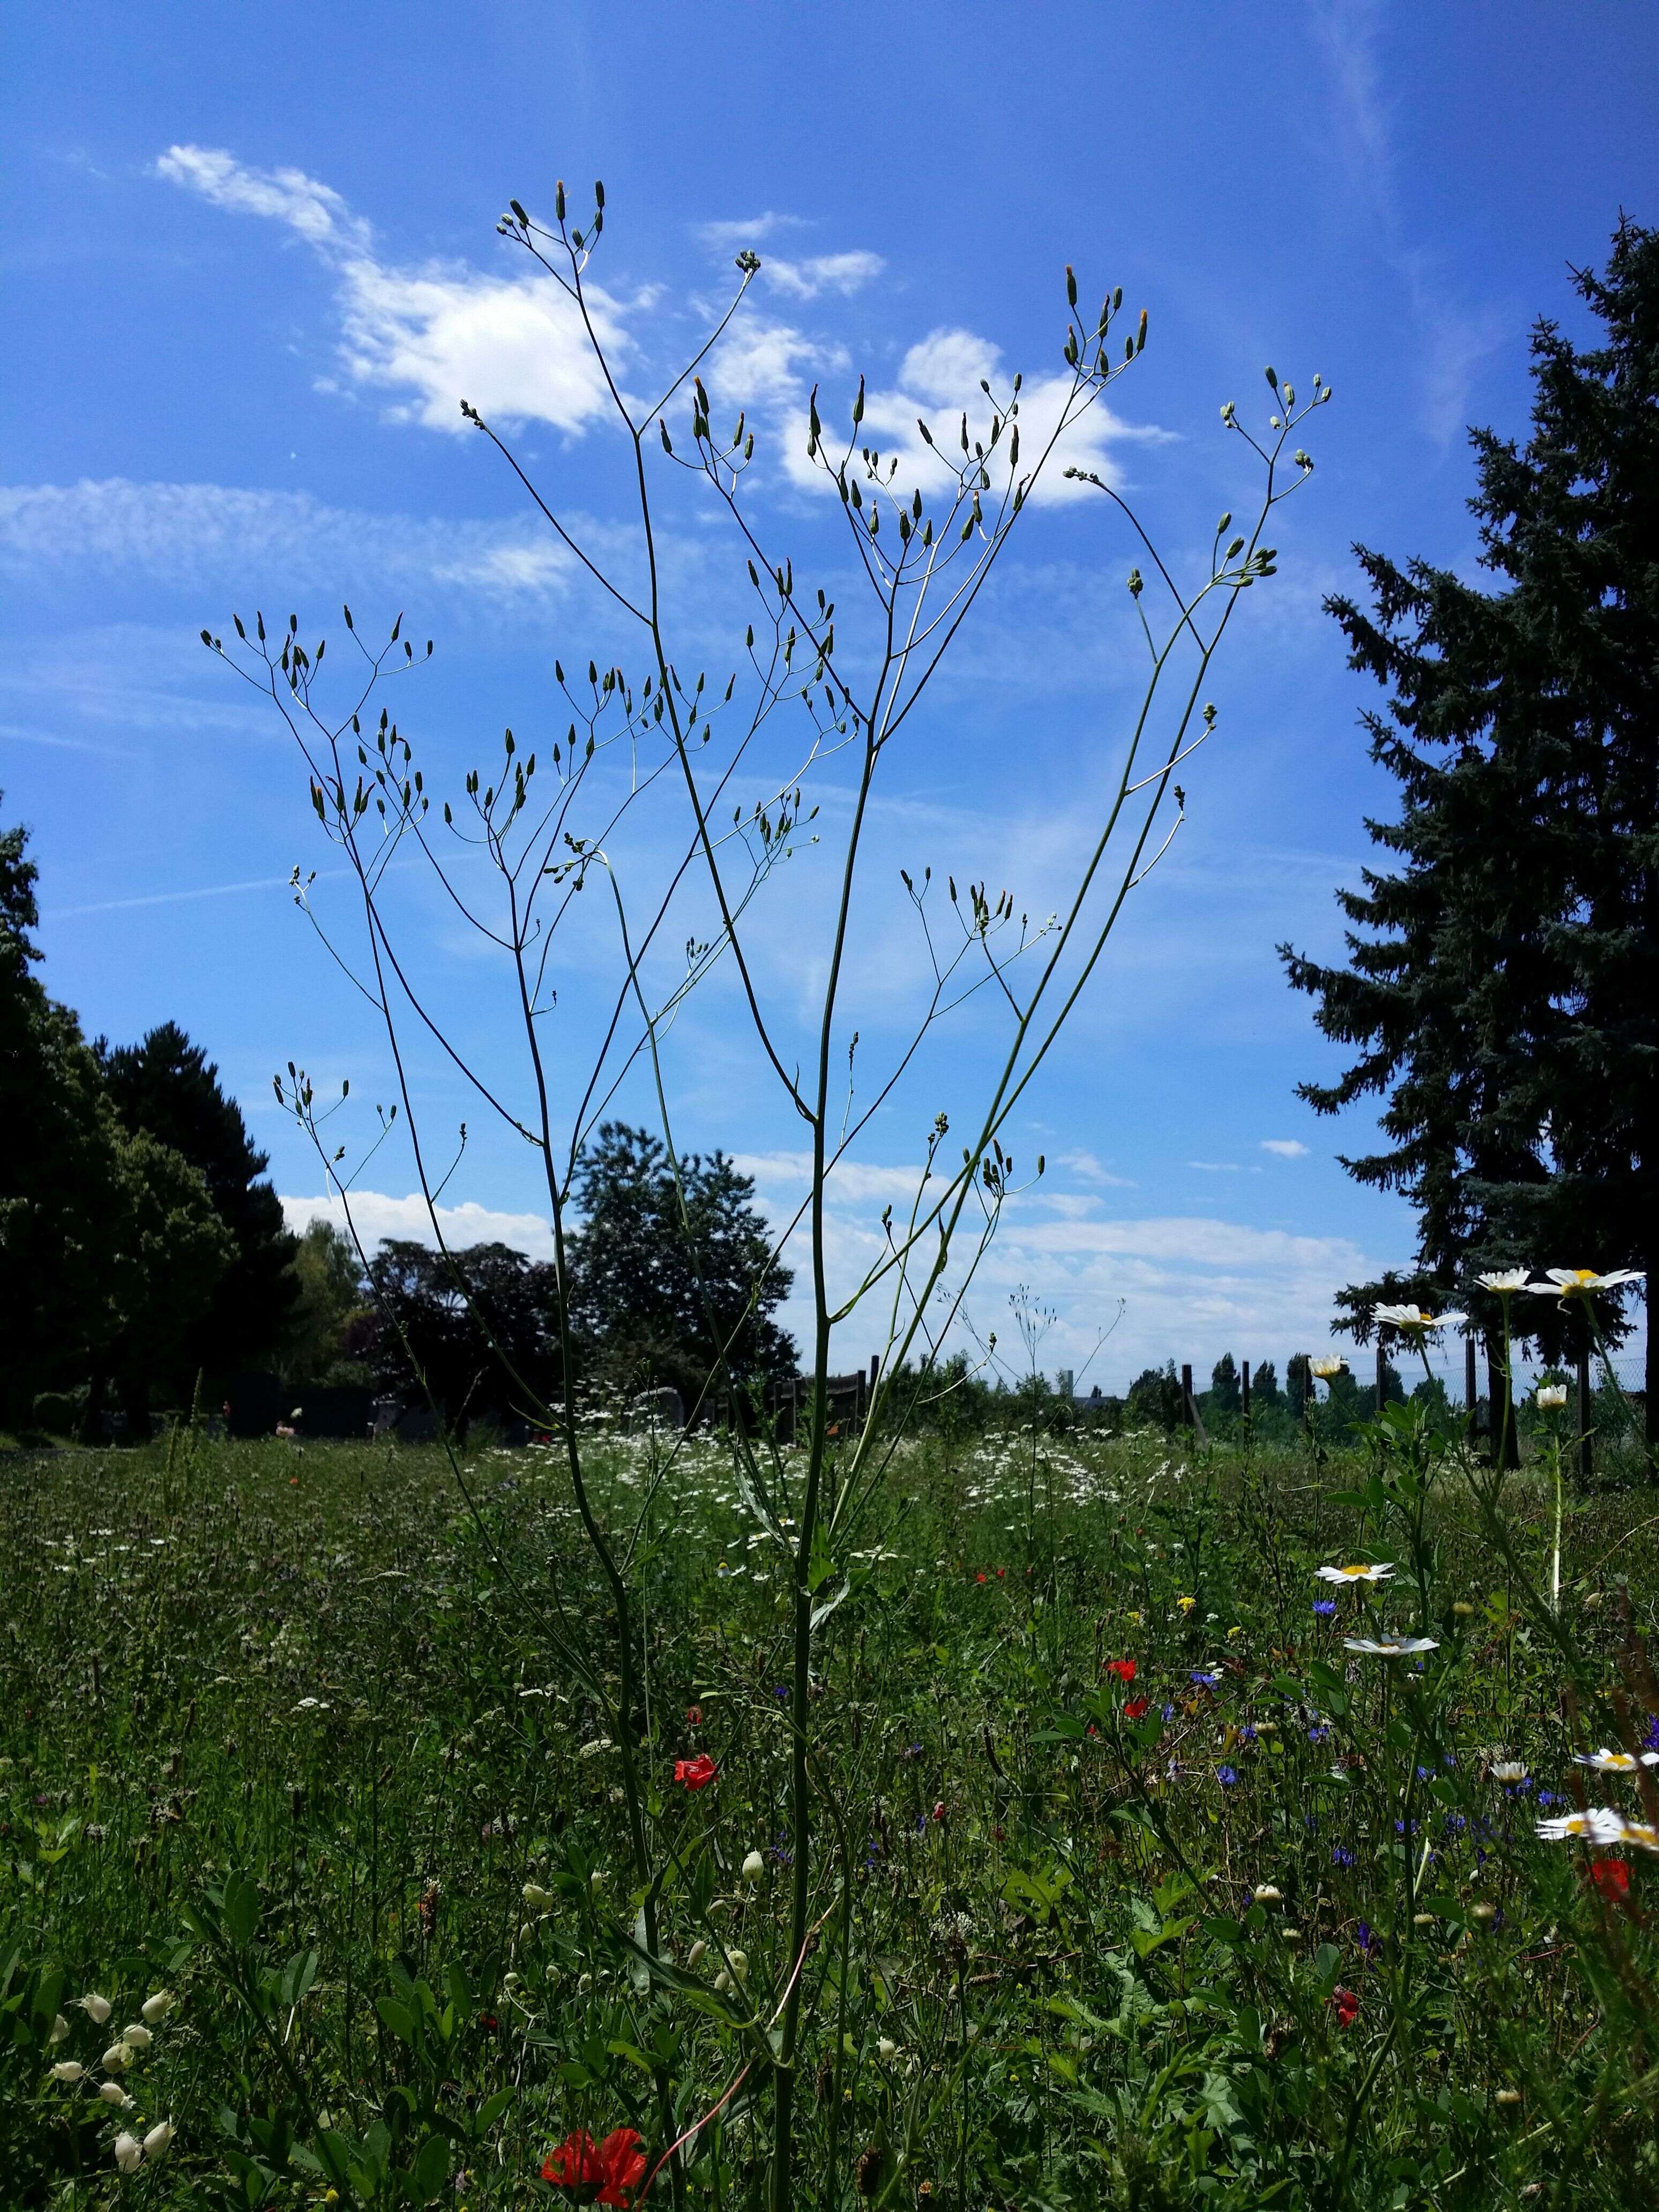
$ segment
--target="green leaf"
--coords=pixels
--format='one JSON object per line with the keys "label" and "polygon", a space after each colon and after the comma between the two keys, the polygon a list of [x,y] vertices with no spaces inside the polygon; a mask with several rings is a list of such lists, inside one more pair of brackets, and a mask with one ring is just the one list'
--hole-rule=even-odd
{"label": "green leaf", "polygon": [[412,2185],[420,2203],[430,2203],[444,2187],[448,2179],[451,2166],[450,2146],[441,2135],[434,2134],[427,2138],[416,2157],[411,2176]]}
{"label": "green leaf", "polygon": [[386,2027],[400,2040],[408,2045],[413,2045],[416,2031],[416,2015],[409,2007],[392,1998],[384,1997],[377,2001],[376,2009]]}
{"label": "green leaf", "polygon": [[473,2123],[474,2136],[482,2136],[498,2121],[512,2102],[515,2094],[514,2088],[508,2087],[495,2093],[481,2106]]}
{"label": "green leaf", "polygon": [[230,1941],[237,1948],[246,1948],[252,1943],[258,1930],[262,1911],[258,1887],[247,1877],[234,1872],[225,1881],[222,1896],[224,1928]]}

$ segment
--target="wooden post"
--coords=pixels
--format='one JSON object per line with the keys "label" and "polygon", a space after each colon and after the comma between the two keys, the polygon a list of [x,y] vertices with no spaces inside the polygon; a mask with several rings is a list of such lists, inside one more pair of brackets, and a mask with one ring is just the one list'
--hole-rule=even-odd
{"label": "wooden post", "polygon": [[1384,1407],[1386,1394],[1387,1361],[1382,1339],[1379,1330],[1376,1354],[1376,1413],[1380,1416]]}
{"label": "wooden post", "polygon": [[1577,1391],[1580,1437],[1578,1449],[1578,1472],[1581,1483],[1587,1487],[1591,1479],[1593,1468],[1591,1433],[1590,1351],[1587,1343],[1582,1343],[1577,1354]]}
{"label": "wooden post", "polygon": [[872,1395],[876,1389],[879,1374],[880,1358],[879,1353],[871,1356],[869,1370],[869,1387]]}
{"label": "wooden post", "polygon": [[1182,1425],[1189,1427],[1194,1426],[1196,1411],[1192,1388],[1192,1369],[1190,1364],[1183,1364],[1181,1370],[1182,1406]]}
{"label": "wooden post", "polygon": [[1250,1413],[1250,1364],[1248,1359],[1242,1362],[1241,1375],[1241,1404],[1243,1418],[1249,1419]]}
{"label": "wooden post", "polygon": [[1478,1408],[1478,1379],[1475,1338],[1472,1333],[1465,1337],[1465,1376],[1466,1401],[1473,1432]]}

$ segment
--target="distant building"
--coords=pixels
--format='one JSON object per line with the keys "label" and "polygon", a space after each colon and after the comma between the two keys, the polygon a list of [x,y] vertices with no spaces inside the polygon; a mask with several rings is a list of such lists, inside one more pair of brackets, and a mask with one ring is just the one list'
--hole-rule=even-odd
{"label": "distant building", "polygon": [[1074,1372],[1070,1367],[1059,1370],[1056,1376],[1056,1395],[1063,1400],[1071,1400],[1074,1395]]}

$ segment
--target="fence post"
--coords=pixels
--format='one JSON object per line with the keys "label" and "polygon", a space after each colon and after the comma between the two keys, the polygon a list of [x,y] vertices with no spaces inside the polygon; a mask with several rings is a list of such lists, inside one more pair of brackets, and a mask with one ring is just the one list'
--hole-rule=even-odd
{"label": "fence post", "polygon": [[1470,1419],[1471,1433],[1474,1432],[1478,1407],[1478,1376],[1475,1339],[1472,1332],[1465,1339],[1465,1376],[1466,1402]]}
{"label": "fence post", "polygon": [[1241,1364],[1241,1407],[1243,1418],[1249,1419],[1250,1413],[1250,1364],[1247,1359]]}
{"label": "fence post", "polygon": [[1386,1394],[1387,1361],[1382,1334],[1379,1329],[1376,1354],[1376,1413],[1379,1417],[1384,1409]]}
{"label": "fence post", "polygon": [[1182,1419],[1183,1426],[1191,1427],[1194,1425],[1195,1408],[1192,1384],[1192,1369],[1190,1364],[1183,1364],[1181,1370],[1182,1407]]}
{"label": "fence post", "polygon": [[1587,1486],[1591,1480],[1593,1468],[1591,1429],[1590,1354],[1588,1343],[1581,1343],[1577,1354],[1577,1391],[1580,1437],[1578,1450],[1578,1474],[1581,1483]]}

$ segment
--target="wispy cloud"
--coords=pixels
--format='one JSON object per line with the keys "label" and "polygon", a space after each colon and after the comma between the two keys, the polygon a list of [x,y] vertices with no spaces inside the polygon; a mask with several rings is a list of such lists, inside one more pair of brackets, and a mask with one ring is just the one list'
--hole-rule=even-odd
{"label": "wispy cloud", "polygon": [[1109,1172],[1093,1152],[1084,1149],[1075,1149],[1056,1155],[1056,1164],[1070,1170],[1085,1182],[1097,1186],[1129,1188],[1135,1187],[1133,1180]]}
{"label": "wispy cloud", "polygon": [[532,520],[458,523],[330,507],[305,494],[245,489],[208,483],[138,483],[119,478],[73,484],[0,487],[0,566],[27,574],[44,562],[135,567],[152,579],[253,583],[338,584],[343,576],[362,589],[365,580],[447,584],[520,594],[548,592],[568,575],[573,563],[561,545]]}
{"label": "wispy cloud", "polygon": [[1443,257],[1432,248],[1407,244],[1401,204],[1393,113],[1381,55],[1386,18],[1379,0],[1317,0],[1310,11],[1316,41],[1326,61],[1335,109],[1332,137],[1354,191],[1369,204],[1383,237],[1385,254],[1407,286],[1413,329],[1419,336],[1419,415],[1425,434],[1442,447],[1451,444],[1467,423],[1471,388],[1479,367],[1509,336],[1514,319],[1490,305],[1458,299],[1446,282]]}
{"label": "wispy cloud", "polygon": [[802,300],[813,300],[827,291],[849,296],[882,276],[887,264],[882,256],[865,249],[828,253],[796,262],[771,258],[763,261],[762,277],[775,289]]}
{"label": "wispy cloud", "polygon": [[[283,224],[311,246],[335,274],[340,318],[338,359],[347,383],[396,393],[392,415],[453,432],[465,428],[459,406],[466,398],[488,417],[505,422],[542,421],[578,434],[612,404],[574,303],[552,278],[538,273],[509,280],[488,276],[465,264],[398,267],[377,258],[372,229],[331,188],[297,169],[260,170],[245,166],[223,149],[175,144],[155,163],[157,175],[232,213],[251,215]],[[589,311],[613,362],[626,362],[632,345],[620,307],[601,286],[586,286]]]}
{"label": "wispy cloud", "polygon": [[1310,1157],[1310,1147],[1298,1139],[1262,1139],[1260,1148],[1279,1157],[1287,1159]]}
{"label": "wispy cloud", "polygon": [[695,234],[702,243],[717,249],[755,247],[781,230],[810,228],[805,217],[769,210],[755,217],[709,222],[698,226]]}

